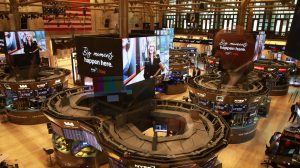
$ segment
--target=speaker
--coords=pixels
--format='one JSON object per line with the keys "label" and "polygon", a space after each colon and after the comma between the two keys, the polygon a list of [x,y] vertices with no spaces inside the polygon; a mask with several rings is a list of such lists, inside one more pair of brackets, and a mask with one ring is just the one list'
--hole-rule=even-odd
{"label": "speaker", "polygon": [[26,17],[21,17],[21,29],[28,29],[28,21],[27,23],[28,18]]}
{"label": "speaker", "polygon": [[295,11],[291,27],[288,37],[286,47],[285,54],[296,59],[300,60],[300,45],[299,41],[300,37],[300,1],[298,0]]}
{"label": "speaker", "polygon": [[110,20],[111,19],[105,19],[104,27],[109,28]]}

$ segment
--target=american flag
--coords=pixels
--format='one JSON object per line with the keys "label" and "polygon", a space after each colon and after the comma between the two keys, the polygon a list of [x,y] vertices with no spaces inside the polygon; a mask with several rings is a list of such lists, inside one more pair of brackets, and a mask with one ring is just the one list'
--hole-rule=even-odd
{"label": "american flag", "polygon": [[70,31],[74,30],[79,31],[87,31],[92,30],[92,22],[91,11],[88,6],[84,6],[84,3],[90,3],[90,0],[66,0],[71,2],[49,1],[44,1],[43,4],[43,10],[44,18],[43,16],[44,24],[44,29],[47,31]]}

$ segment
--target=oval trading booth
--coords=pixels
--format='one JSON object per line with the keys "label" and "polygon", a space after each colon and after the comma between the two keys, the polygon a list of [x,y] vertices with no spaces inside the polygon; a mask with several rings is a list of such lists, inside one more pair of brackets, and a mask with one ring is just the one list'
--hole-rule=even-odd
{"label": "oval trading booth", "polygon": [[289,83],[290,70],[291,65],[288,63],[283,61],[273,60],[264,59],[260,59],[255,61],[254,62],[254,69],[258,71],[261,71],[273,73],[277,75],[278,77],[277,81],[273,84],[272,83],[270,94],[272,96],[280,96],[285,95],[288,93]]}
{"label": "oval trading booth", "polygon": [[168,74],[165,74],[164,79],[162,82],[162,86],[165,93],[169,95],[176,94],[184,93],[187,89],[186,85],[185,80],[188,76],[189,70],[189,65],[190,59],[188,54],[189,53],[176,50],[170,50],[170,55],[169,62],[170,60],[169,66],[169,70]]}
{"label": "oval trading booth", "polygon": [[41,67],[35,70],[39,71],[36,79],[17,79],[18,74],[9,73],[4,71],[5,68],[0,69],[0,75],[1,73],[0,82],[0,88],[2,95],[2,101],[5,102],[5,106],[7,115],[9,121],[18,124],[34,124],[45,123],[47,120],[40,109],[44,101],[50,96],[55,93],[63,90],[63,88],[67,87],[68,79],[69,74],[70,76],[70,71],[66,69],[43,67]]}
{"label": "oval trading booth", "polygon": [[[144,37],[124,39],[81,36],[76,38],[76,47],[79,73],[84,75],[93,77],[93,87],[87,86],[69,89],[58,93],[49,98],[43,109],[45,114],[50,121],[49,128],[52,138],[56,160],[61,167],[97,167],[102,164],[108,163],[110,167],[128,168],[141,167],[215,167],[221,166],[217,159],[217,153],[228,145],[230,134],[230,128],[223,118],[212,111],[187,102],[153,99],[155,92],[155,78],[148,78],[143,74],[148,72],[146,67],[149,62],[140,62],[136,64],[137,60],[143,60],[148,61],[148,58],[144,58],[146,52],[150,58],[152,47],[156,45],[156,52],[160,53],[160,61],[165,67],[169,64],[163,61],[168,59],[168,51],[164,49],[163,42],[167,41],[164,36],[150,37]],[[136,54],[132,57],[128,55],[132,52],[137,53],[137,47],[132,45],[149,46],[145,53]],[[130,40],[130,46],[120,50]],[[120,59],[128,65],[122,68]],[[94,45],[100,43],[104,45]],[[131,57],[131,62],[127,59]]]}
{"label": "oval trading booth", "polygon": [[[215,36],[214,45],[216,51],[214,56],[219,59],[219,70],[215,69],[213,71],[198,77],[192,78],[188,81],[188,86],[190,97],[193,103],[198,104],[199,106],[211,109],[223,116],[223,117],[231,127],[231,143],[239,143],[247,141],[254,137],[258,118],[258,112],[260,108],[260,104],[265,100],[269,90],[266,84],[266,74],[259,73],[253,71],[253,64],[251,61],[254,56],[255,36],[251,34],[225,33],[219,33]],[[270,79],[276,78],[271,73],[270,75]]]}
{"label": "oval trading booth", "polygon": [[33,31],[19,31],[3,32],[11,41],[5,40],[6,44],[5,55],[7,64],[3,64],[0,68],[0,92],[1,106],[7,114],[8,121],[18,124],[35,124],[44,123],[48,120],[40,109],[44,101],[53,94],[62,90],[67,87],[68,82],[68,78],[71,72],[69,70],[60,68],[52,68],[44,66],[41,66],[41,60],[40,53],[47,51],[45,40],[45,31]]}

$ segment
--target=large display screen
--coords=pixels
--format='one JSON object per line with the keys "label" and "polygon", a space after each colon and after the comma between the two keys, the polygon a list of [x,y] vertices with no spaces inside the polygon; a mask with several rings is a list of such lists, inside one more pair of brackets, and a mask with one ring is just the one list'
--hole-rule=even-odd
{"label": "large display screen", "polygon": [[81,75],[93,77],[94,76],[122,76],[122,55],[121,44],[122,40],[120,39],[97,37],[80,36],[82,37],[76,37],[75,40],[77,54],[78,72]]}
{"label": "large display screen", "polygon": [[263,51],[265,47],[264,46],[266,38],[266,36],[265,32],[261,31],[263,32],[259,32],[259,33],[256,37],[256,41],[254,55],[254,60],[256,60],[260,58],[261,58],[265,57],[263,55]]}
{"label": "large display screen", "polygon": [[150,37],[128,38],[122,39],[123,66],[123,80],[125,85],[128,85],[145,80],[146,79],[152,78],[161,74],[165,74],[169,69],[169,40],[168,36],[148,36]]}
{"label": "large display screen", "polygon": [[1,54],[5,53],[5,42],[4,38],[5,40],[4,32],[0,32],[0,54],[3,53]]}
{"label": "large display screen", "polygon": [[300,1],[298,0],[295,10],[292,23],[288,37],[286,47],[285,54],[296,59],[300,60],[300,45],[299,41],[300,35]]}
{"label": "large display screen", "polygon": [[45,32],[43,31],[19,31],[17,32],[5,32],[5,42],[8,55],[16,55],[27,54],[31,52],[37,52],[34,50],[38,49],[40,51],[45,51],[46,49]]}
{"label": "large display screen", "polygon": [[217,33],[214,40],[214,44],[215,56],[220,58],[220,65],[221,63],[223,69],[228,70],[239,69],[237,68],[247,67],[246,65],[252,62],[254,58],[254,56],[255,40],[254,35],[250,34],[240,33],[234,33],[221,32]]}
{"label": "large display screen", "polygon": [[155,30],[155,35],[162,36],[167,36],[168,38],[169,48],[172,49],[174,45],[173,46],[174,32],[174,28],[164,28],[160,30]]}

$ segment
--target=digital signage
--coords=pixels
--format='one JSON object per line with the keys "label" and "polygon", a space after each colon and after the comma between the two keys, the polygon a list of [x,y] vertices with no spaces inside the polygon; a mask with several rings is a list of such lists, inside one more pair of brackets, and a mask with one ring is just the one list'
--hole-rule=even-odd
{"label": "digital signage", "polygon": [[0,32],[0,54],[6,53],[5,52],[5,41],[4,38],[5,40],[4,32]]}
{"label": "digital signage", "polygon": [[32,49],[34,47],[40,51],[46,51],[46,45],[45,36],[45,32],[43,31],[20,31],[16,32],[5,32],[5,43],[8,55],[17,55],[26,54],[32,52],[37,52],[33,50],[34,51],[29,50]]}
{"label": "digital signage", "polygon": [[[97,81],[101,81],[103,77],[113,77],[108,81],[117,81],[113,83],[105,81],[101,82],[93,82],[95,88],[102,90],[106,88],[114,88],[115,85],[117,90],[122,90],[122,86],[126,86],[148,79],[153,78],[158,75],[167,73],[169,69],[169,36],[165,35],[166,36],[154,36],[130,38],[125,38],[121,39],[109,37],[92,37],[86,36],[76,37],[75,40],[77,56],[78,72],[80,75],[92,77],[97,77]],[[105,84],[106,83],[113,87],[106,87]],[[120,88],[118,80],[122,82]],[[104,82],[104,85],[100,84]]]}
{"label": "digital signage", "polygon": [[286,47],[285,54],[296,59],[300,60],[300,54],[299,56],[300,50],[300,45],[299,41],[300,35],[300,1],[298,1],[296,5],[295,11],[294,14],[293,19],[290,30],[287,41]]}
{"label": "digital signage", "polygon": [[79,36],[81,37],[75,37],[75,41],[77,56],[78,69],[78,73],[81,75],[93,77],[94,76],[122,76],[122,53],[121,44],[122,40],[120,39],[97,37]]}
{"label": "digital signage", "polygon": [[26,67],[32,65],[39,65],[41,61],[39,52],[42,51],[46,51],[47,47],[46,49],[45,32],[43,31],[18,31],[16,32],[13,31],[9,32],[4,32],[5,49],[5,53],[10,57],[7,57],[7,63],[13,66],[22,67]]}
{"label": "digital signage", "polygon": [[256,37],[255,49],[254,54],[254,60],[256,60],[265,56],[263,56],[263,51],[265,47],[264,44],[265,44],[266,36],[265,32],[261,31],[263,32],[259,32],[259,33]]}
{"label": "digital signage", "polygon": [[247,67],[246,65],[252,62],[254,58],[255,42],[256,42],[254,37],[255,36],[251,34],[239,33],[234,33],[220,32],[215,35],[214,43],[215,57],[219,57],[223,69],[232,70],[239,69],[237,68]]}
{"label": "digital signage", "polygon": [[160,30],[155,30],[155,35],[160,36],[167,36],[169,45],[169,49],[170,47],[172,50],[173,46],[174,32],[174,28],[164,28]]}
{"label": "digital signage", "polygon": [[123,66],[123,80],[125,85],[128,85],[142,81],[146,79],[153,78],[158,75],[167,73],[169,69],[169,40],[168,36],[150,36],[148,37],[130,38],[126,38],[122,39],[122,44]]}

